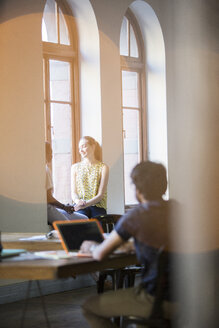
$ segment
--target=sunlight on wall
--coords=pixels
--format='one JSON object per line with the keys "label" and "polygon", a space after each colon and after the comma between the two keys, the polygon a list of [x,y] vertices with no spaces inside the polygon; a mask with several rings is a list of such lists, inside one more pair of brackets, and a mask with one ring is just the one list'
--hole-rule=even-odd
{"label": "sunlight on wall", "polygon": [[167,145],[167,130],[166,97],[166,83],[165,60],[165,52],[163,35],[159,21],[154,11],[150,5],[143,1],[133,1],[130,7],[137,18],[144,41],[146,53],[146,87],[148,126],[148,155],[150,160],[160,162],[164,164],[168,172]]}
{"label": "sunlight on wall", "polygon": [[79,36],[79,56],[80,78],[80,98],[81,120],[81,135],[90,135],[96,139],[101,145],[102,141],[101,120],[100,73],[100,55],[99,34],[96,20],[94,12],[89,0],[81,1],[80,3],[76,0],[68,0],[68,3],[74,14]]}

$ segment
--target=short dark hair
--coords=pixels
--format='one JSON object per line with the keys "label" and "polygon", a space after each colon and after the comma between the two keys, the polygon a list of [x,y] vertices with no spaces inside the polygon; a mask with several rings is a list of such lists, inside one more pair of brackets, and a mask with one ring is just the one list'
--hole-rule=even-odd
{"label": "short dark hair", "polygon": [[154,200],[159,199],[161,198],[163,194],[165,194],[167,187],[167,183],[166,170],[164,166],[162,164],[149,161],[143,161],[135,166],[132,171],[131,173],[131,177],[132,181],[135,185],[137,190],[143,195],[146,200]]}

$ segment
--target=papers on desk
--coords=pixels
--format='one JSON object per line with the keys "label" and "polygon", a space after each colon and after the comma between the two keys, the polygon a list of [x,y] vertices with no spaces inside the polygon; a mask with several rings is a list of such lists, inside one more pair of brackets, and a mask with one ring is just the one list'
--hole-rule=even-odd
{"label": "papers on desk", "polygon": [[34,256],[35,254],[38,258],[47,259],[66,259],[76,257],[92,257],[92,255],[91,254],[87,254],[83,253],[84,254],[77,252],[71,252],[67,253],[63,250],[55,250],[53,251],[46,251],[34,252]]}
{"label": "papers on desk", "polygon": [[42,251],[34,252],[35,255],[40,258],[49,259],[64,259],[72,257],[63,250],[54,251],[56,250],[52,251]]}
{"label": "papers on desk", "polygon": [[47,240],[47,238],[45,234],[44,235],[30,236],[32,237],[21,238],[18,240],[25,241],[34,241],[43,240]]}
{"label": "papers on desk", "polygon": [[13,262],[26,261],[41,260],[41,257],[37,257],[33,252],[29,252],[27,251],[24,253],[22,253],[18,256],[11,257],[7,258],[4,259],[4,262]]}
{"label": "papers on desk", "polygon": [[39,241],[43,240],[42,241],[50,239],[53,239],[57,241],[61,241],[60,240],[58,236],[58,232],[55,230],[53,230],[45,234],[41,235],[35,235],[30,237],[20,238],[19,239],[19,240],[24,241]]}

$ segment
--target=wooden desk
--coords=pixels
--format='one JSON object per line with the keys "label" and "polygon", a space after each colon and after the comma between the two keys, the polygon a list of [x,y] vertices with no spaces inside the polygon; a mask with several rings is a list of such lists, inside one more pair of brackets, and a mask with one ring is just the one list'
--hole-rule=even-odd
{"label": "wooden desk", "polygon": [[112,255],[108,258],[102,261],[98,262],[91,258],[79,258],[77,257],[68,259],[52,260],[42,259],[44,260],[32,260],[18,261],[11,259],[3,260],[0,264],[0,279],[18,279],[37,280],[41,280],[65,278],[75,275],[84,274],[103,270],[107,268],[120,268],[137,263],[135,254],[121,254],[119,255]]}
{"label": "wooden desk", "polygon": [[[75,257],[70,259],[50,260],[45,259],[39,260],[16,260],[16,258],[5,259],[0,262],[0,279],[22,279],[29,280],[28,285],[25,306],[22,313],[21,323],[21,327],[23,327],[27,304],[32,280],[37,280],[37,285],[39,290],[41,302],[46,322],[46,326],[49,328],[50,326],[49,320],[39,282],[38,280],[44,280],[66,278],[75,275],[84,274],[103,270],[109,268],[113,268],[117,269],[137,263],[136,254],[121,254],[119,255],[112,255],[108,258],[100,262],[96,261],[92,258]],[[35,241],[20,241],[19,239],[33,236],[35,234],[3,233],[2,236],[2,243],[4,248],[23,248],[29,251],[54,250],[62,249],[60,241],[51,239]]]}
{"label": "wooden desk", "polygon": [[[52,260],[43,259],[41,260],[31,260],[17,261],[12,259],[4,260],[0,263],[0,279],[17,279],[40,280],[65,278],[73,275],[84,274],[97,271],[101,271],[107,268],[119,268],[138,263],[135,254],[121,254],[119,255],[113,255],[101,262],[95,261],[91,258],[79,258],[77,257],[68,259]],[[59,240],[52,239],[32,241],[28,240],[20,240],[20,238],[27,238],[33,236],[42,235],[42,233],[2,233],[2,243],[4,248],[12,249],[10,248],[24,249],[31,251],[58,250],[63,249]]]}
{"label": "wooden desk", "polygon": [[63,249],[59,240],[55,239],[39,240],[35,241],[25,240],[20,240],[20,238],[28,238],[34,236],[42,235],[46,233],[3,233],[2,231],[1,237],[3,248],[8,249],[24,249],[28,251],[33,251],[54,250],[59,250]]}

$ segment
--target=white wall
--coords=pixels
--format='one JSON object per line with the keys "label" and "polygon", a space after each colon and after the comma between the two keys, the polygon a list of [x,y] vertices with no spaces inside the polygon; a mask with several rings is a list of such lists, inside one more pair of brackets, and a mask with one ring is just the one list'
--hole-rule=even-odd
{"label": "white wall", "polygon": [[110,177],[108,187],[108,212],[121,214],[124,213],[124,196],[123,173],[123,154],[122,135],[121,96],[120,65],[119,42],[121,24],[124,10],[121,12],[118,11],[118,7],[110,5],[108,1],[95,1],[91,1],[96,15],[100,38],[100,62],[101,86],[102,132],[102,138],[103,158],[110,168]]}
{"label": "white wall", "polygon": [[102,141],[101,120],[101,108],[100,85],[100,55],[99,34],[95,14],[89,0],[80,1],[74,0],[68,0],[68,3],[73,13],[77,29],[79,43],[78,41],[79,53],[79,66],[80,84],[79,89],[80,93],[81,129],[81,136],[88,135],[94,137],[101,145]]}
{"label": "white wall", "polygon": [[165,47],[162,30],[158,19],[152,7],[144,1],[138,1],[133,2],[130,7],[136,17],[139,24],[144,42],[145,48],[146,85],[146,89],[145,92],[147,96],[146,100],[147,116],[147,144],[148,158],[152,161],[161,162],[168,170],[167,141],[167,120],[166,97],[166,76]]}

